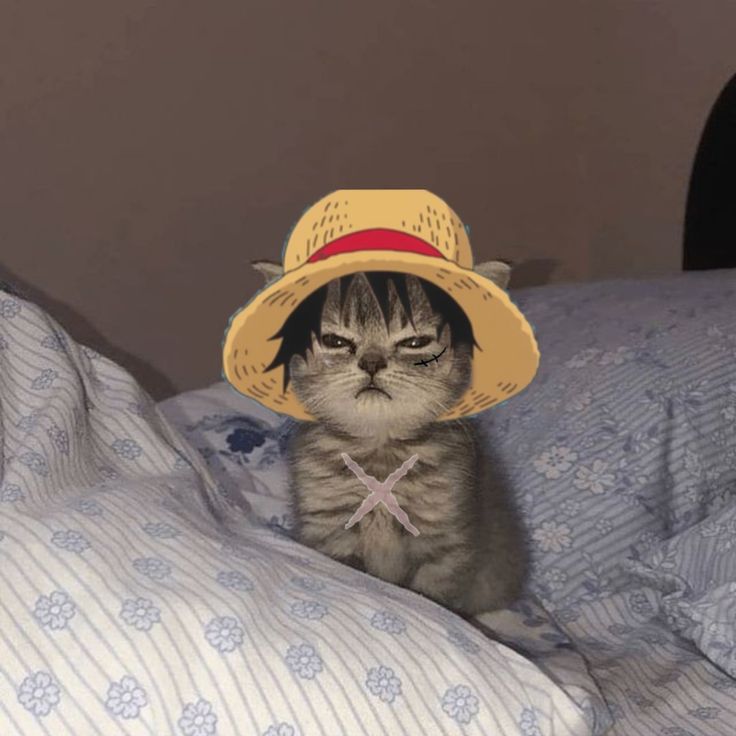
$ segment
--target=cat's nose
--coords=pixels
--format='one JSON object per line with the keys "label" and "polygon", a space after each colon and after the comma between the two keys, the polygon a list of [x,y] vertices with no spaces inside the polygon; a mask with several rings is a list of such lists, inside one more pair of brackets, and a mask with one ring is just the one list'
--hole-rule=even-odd
{"label": "cat's nose", "polygon": [[366,352],[360,359],[357,366],[368,373],[372,378],[378,371],[387,367],[387,362],[385,358],[382,354],[375,352]]}

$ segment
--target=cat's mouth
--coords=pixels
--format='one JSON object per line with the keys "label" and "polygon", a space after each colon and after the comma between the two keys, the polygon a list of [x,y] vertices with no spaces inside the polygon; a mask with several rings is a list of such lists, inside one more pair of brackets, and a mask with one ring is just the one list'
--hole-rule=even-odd
{"label": "cat's mouth", "polygon": [[390,394],[373,383],[369,383],[368,385],[360,389],[356,395],[356,399],[357,398],[365,393],[370,394],[378,393],[383,395],[390,399],[392,398]]}

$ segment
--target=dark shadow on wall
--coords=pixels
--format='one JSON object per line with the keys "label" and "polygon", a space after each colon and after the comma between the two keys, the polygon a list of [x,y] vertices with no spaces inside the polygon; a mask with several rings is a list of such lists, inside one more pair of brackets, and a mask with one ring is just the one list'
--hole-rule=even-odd
{"label": "dark shadow on wall", "polygon": [[0,265],[0,282],[5,282],[21,297],[41,307],[63,327],[76,342],[91,348],[126,369],[152,397],[156,402],[174,395],[179,392],[169,379],[143,360],[114,346],[84,317],[72,308],[48,295],[36,287],[19,278],[5,267]]}

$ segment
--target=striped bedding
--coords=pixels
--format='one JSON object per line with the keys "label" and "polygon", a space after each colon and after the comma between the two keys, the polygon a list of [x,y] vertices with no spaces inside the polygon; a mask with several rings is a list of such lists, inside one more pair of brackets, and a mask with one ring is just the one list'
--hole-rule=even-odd
{"label": "striped bedding", "polygon": [[[733,608],[722,565],[687,550],[715,548],[732,556],[733,526],[721,522],[736,501],[736,271],[726,270],[650,279],[539,287],[512,292],[512,298],[534,326],[541,352],[541,370],[523,394],[479,416],[489,431],[492,452],[518,495],[534,547],[534,574],[528,597],[512,610],[479,617],[479,624],[545,672],[582,712],[590,732],[630,736],[732,736],[736,731],[736,681],[728,673],[735,665]],[[243,511],[253,527],[268,528],[288,540],[292,522],[288,513],[283,449],[292,424],[220,384],[166,401],[160,407],[205,460],[216,481],[220,496]],[[537,706],[516,711],[516,733],[532,736],[559,732]],[[507,733],[483,709],[457,732]],[[692,601],[680,594],[693,579],[713,577],[713,593]],[[480,642],[466,629],[440,634],[470,653]],[[692,544],[692,531],[717,527],[721,541]],[[706,600],[708,615],[724,617],[704,631],[701,601]],[[699,610],[700,620],[681,620],[688,606]],[[434,733],[434,723],[417,732],[413,723],[407,733]],[[383,596],[404,594],[385,585]],[[672,559],[672,546],[686,557]]]}
{"label": "striped bedding", "polygon": [[[460,734],[470,736],[583,736],[604,731],[610,717],[583,660],[544,612],[532,605],[488,622],[509,642],[501,643],[416,594],[382,583],[299,546],[276,524],[264,524],[247,498],[277,500],[278,488],[265,489],[244,471],[232,485],[213,475],[219,459],[211,452],[202,457],[120,367],[76,342],[45,311],[6,290],[0,293],[0,735],[59,736],[169,736],[371,736],[379,734]],[[218,419],[210,431],[229,440],[231,455],[261,440],[251,432],[218,434]],[[515,647],[513,630],[519,615],[540,637]],[[279,477],[280,456],[271,453],[271,479]],[[284,435],[274,424],[272,446]]]}

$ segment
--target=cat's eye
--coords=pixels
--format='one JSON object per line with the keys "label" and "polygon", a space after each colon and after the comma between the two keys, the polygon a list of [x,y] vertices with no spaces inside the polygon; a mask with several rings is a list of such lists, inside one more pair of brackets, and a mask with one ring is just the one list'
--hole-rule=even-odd
{"label": "cat's eye", "polygon": [[433,342],[433,338],[426,336],[414,336],[400,341],[396,344],[399,347],[414,349],[419,349],[425,347]]}
{"label": "cat's eye", "polygon": [[322,335],[321,340],[322,346],[333,349],[348,348],[352,350],[356,347],[353,342],[346,338],[333,333],[330,333]]}

